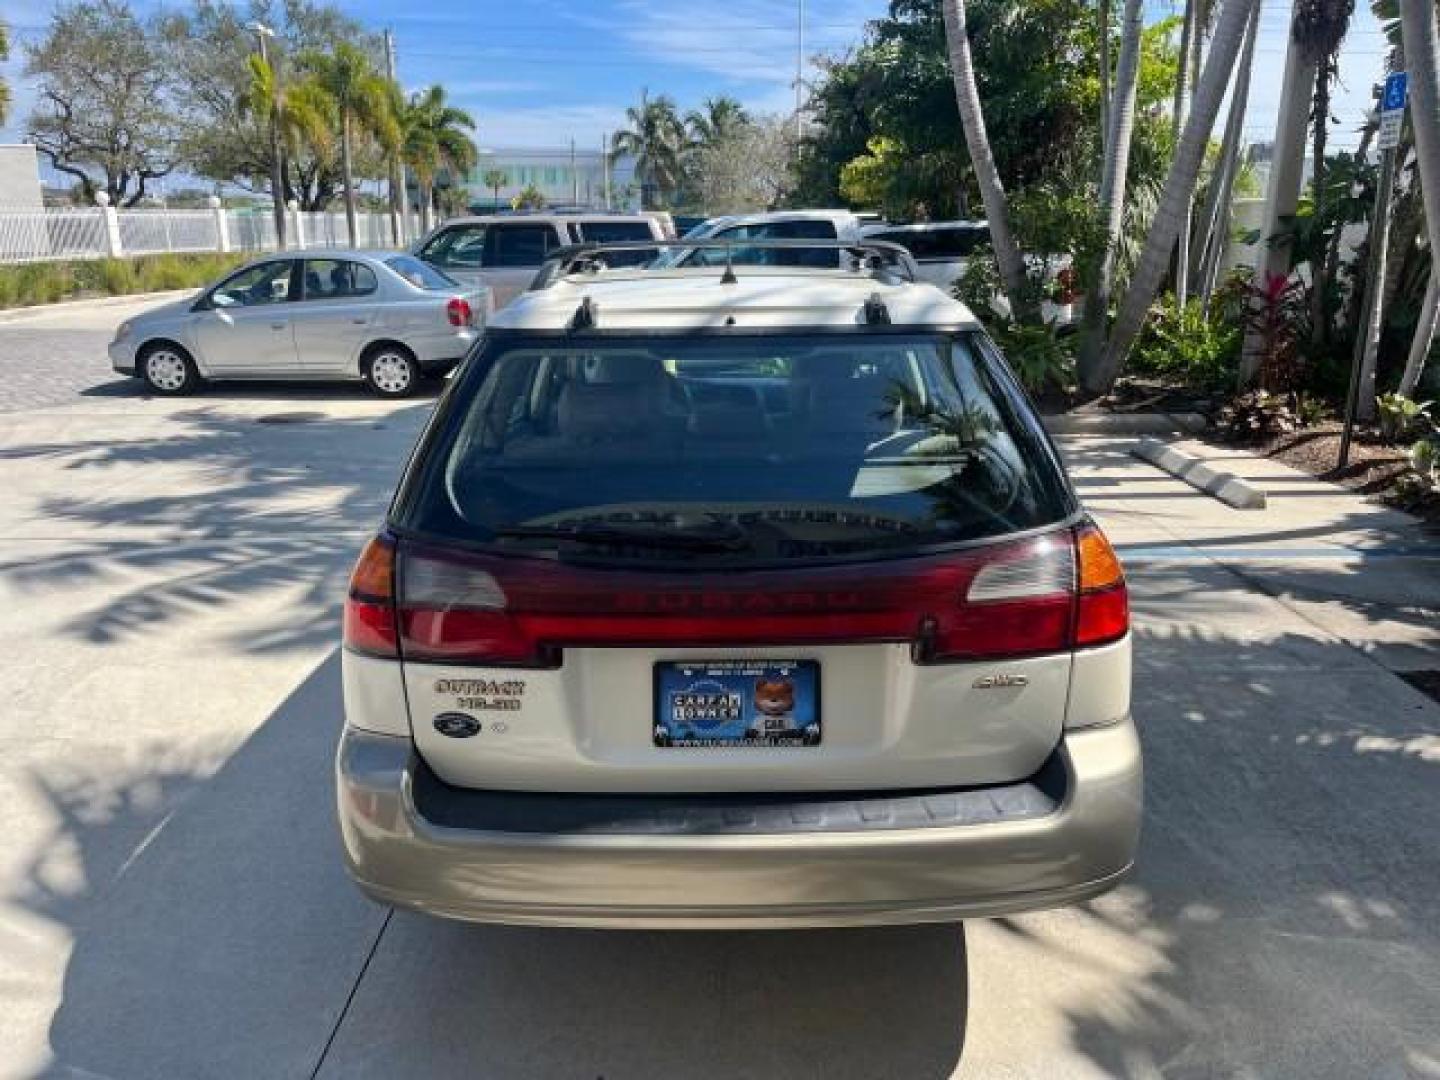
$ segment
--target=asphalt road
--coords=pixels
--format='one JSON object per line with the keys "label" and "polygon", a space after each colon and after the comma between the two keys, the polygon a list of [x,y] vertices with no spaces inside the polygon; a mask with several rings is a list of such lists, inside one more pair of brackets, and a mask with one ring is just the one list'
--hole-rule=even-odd
{"label": "asphalt road", "polygon": [[[1264,513],[1230,512],[1098,439],[1066,442],[1079,489],[1126,552],[1136,604],[1136,708],[1147,751],[1147,825],[1136,876],[1107,897],[1073,908],[1012,919],[890,930],[743,934],[544,931],[450,925],[374,907],[351,890],[340,869],[328,768],[340,717],[335,622],[348,563],[376,520],[428,403],[375,403],[357,389],[217,388],[185,402],[151,401],[108,373],[102,345],[126,309],[0,326],[0,382],[10,384],[0,430],[0,822],[0,1077],[653,1078],[658,1077],[1440,1077],[1440,708],[1394,673],[1440,665],[1440,561],[1410,522],[1277,467],[1239,458],[1229,468],[1261,477],[1273,496]],[[39,358],[53,376],[21,392]]]}

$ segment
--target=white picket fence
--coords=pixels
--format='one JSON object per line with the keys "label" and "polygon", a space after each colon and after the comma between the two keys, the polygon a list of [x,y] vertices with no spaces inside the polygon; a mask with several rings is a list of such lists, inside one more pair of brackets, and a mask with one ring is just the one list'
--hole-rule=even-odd
{"label": "white picket fence", "polygon": [[[88,208],[0,209],[0,264],[185,252],[269,251],[278,249],[274,217],[268,211],[209,209],[193,210]],[[351,247],[344,212],[288,212],[287,248]],[[364,212],[357,214],[357,245],[362,248],[394,248],[395,244],[389,214]],[[413,214],[402,225],[403,239],[413,240],[420,235],[420,224]]]}

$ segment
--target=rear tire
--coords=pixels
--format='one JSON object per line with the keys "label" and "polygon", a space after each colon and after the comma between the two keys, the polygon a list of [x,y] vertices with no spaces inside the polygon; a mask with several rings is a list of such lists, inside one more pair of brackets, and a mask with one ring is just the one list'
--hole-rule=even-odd
{"label": "rear tire", "polygon": [[193,392],[200,382],[198,371],[190,354],[184,348],[169,342],[161,342],[145,347],[141,352],[138,365],[140,374],[149,391],[160,396],[181,396]]}
{"label": "rear tire", "polygon": [[406,398],[415,392],[422,375],[418,362],[409,350],[399,345],[385,344],[371,348],[362,365],[362,374],[372,393],[385,398]]}

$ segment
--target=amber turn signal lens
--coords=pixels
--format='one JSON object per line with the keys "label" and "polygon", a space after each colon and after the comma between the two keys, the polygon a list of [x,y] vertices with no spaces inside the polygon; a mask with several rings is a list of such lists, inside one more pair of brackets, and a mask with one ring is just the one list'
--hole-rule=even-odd
{"label": "amber turn signal lens", "polygon": [[389,602],[393,593],[394,559],[394,543],[387,537],[382,535],[374,538],[366,545],[352,573],[349,590],[351,596]]}
{"label": "amber turn signal lens", "polygon": [[1082,593],[1110,588],[1124,581],[1123,567],[1105,535],[1095,525],[1087,525],[1078,533],[1077,546],[1079,569],[1079,586]]}

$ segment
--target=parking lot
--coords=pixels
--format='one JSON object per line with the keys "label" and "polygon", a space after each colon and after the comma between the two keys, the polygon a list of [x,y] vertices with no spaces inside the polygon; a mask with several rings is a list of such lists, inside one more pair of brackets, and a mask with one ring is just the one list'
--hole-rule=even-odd
{"label": "parking lot", "polygon": [[330,758],[340,723],[337,614],[350,561],[376,522],[432,397],[385,404],[349,387],[222,387],[183,401],[153,400],[110,372],[102,349],[111,329],[140,305],[118,304],[0,324],[0,650],[0,821],[0,1077],[545,1077],[620,1080],[667,1077],[1440,1077],[1440,707],[1396,673],[1440,669],[1440,539],[1404,517],[1274,464],[1210,449],[1271,493],[1267,511],[1232,511],[1131,457],[1124,438],[1066,438],[1075,484],[1126,557],[1136,611],[1135,710],[1146,748],[1146,827],[1136,874],[1112,894],[1068,910],[954,926],[748,934],[555,931],[450,925],[369,905],[344,879],[334,821]]}

